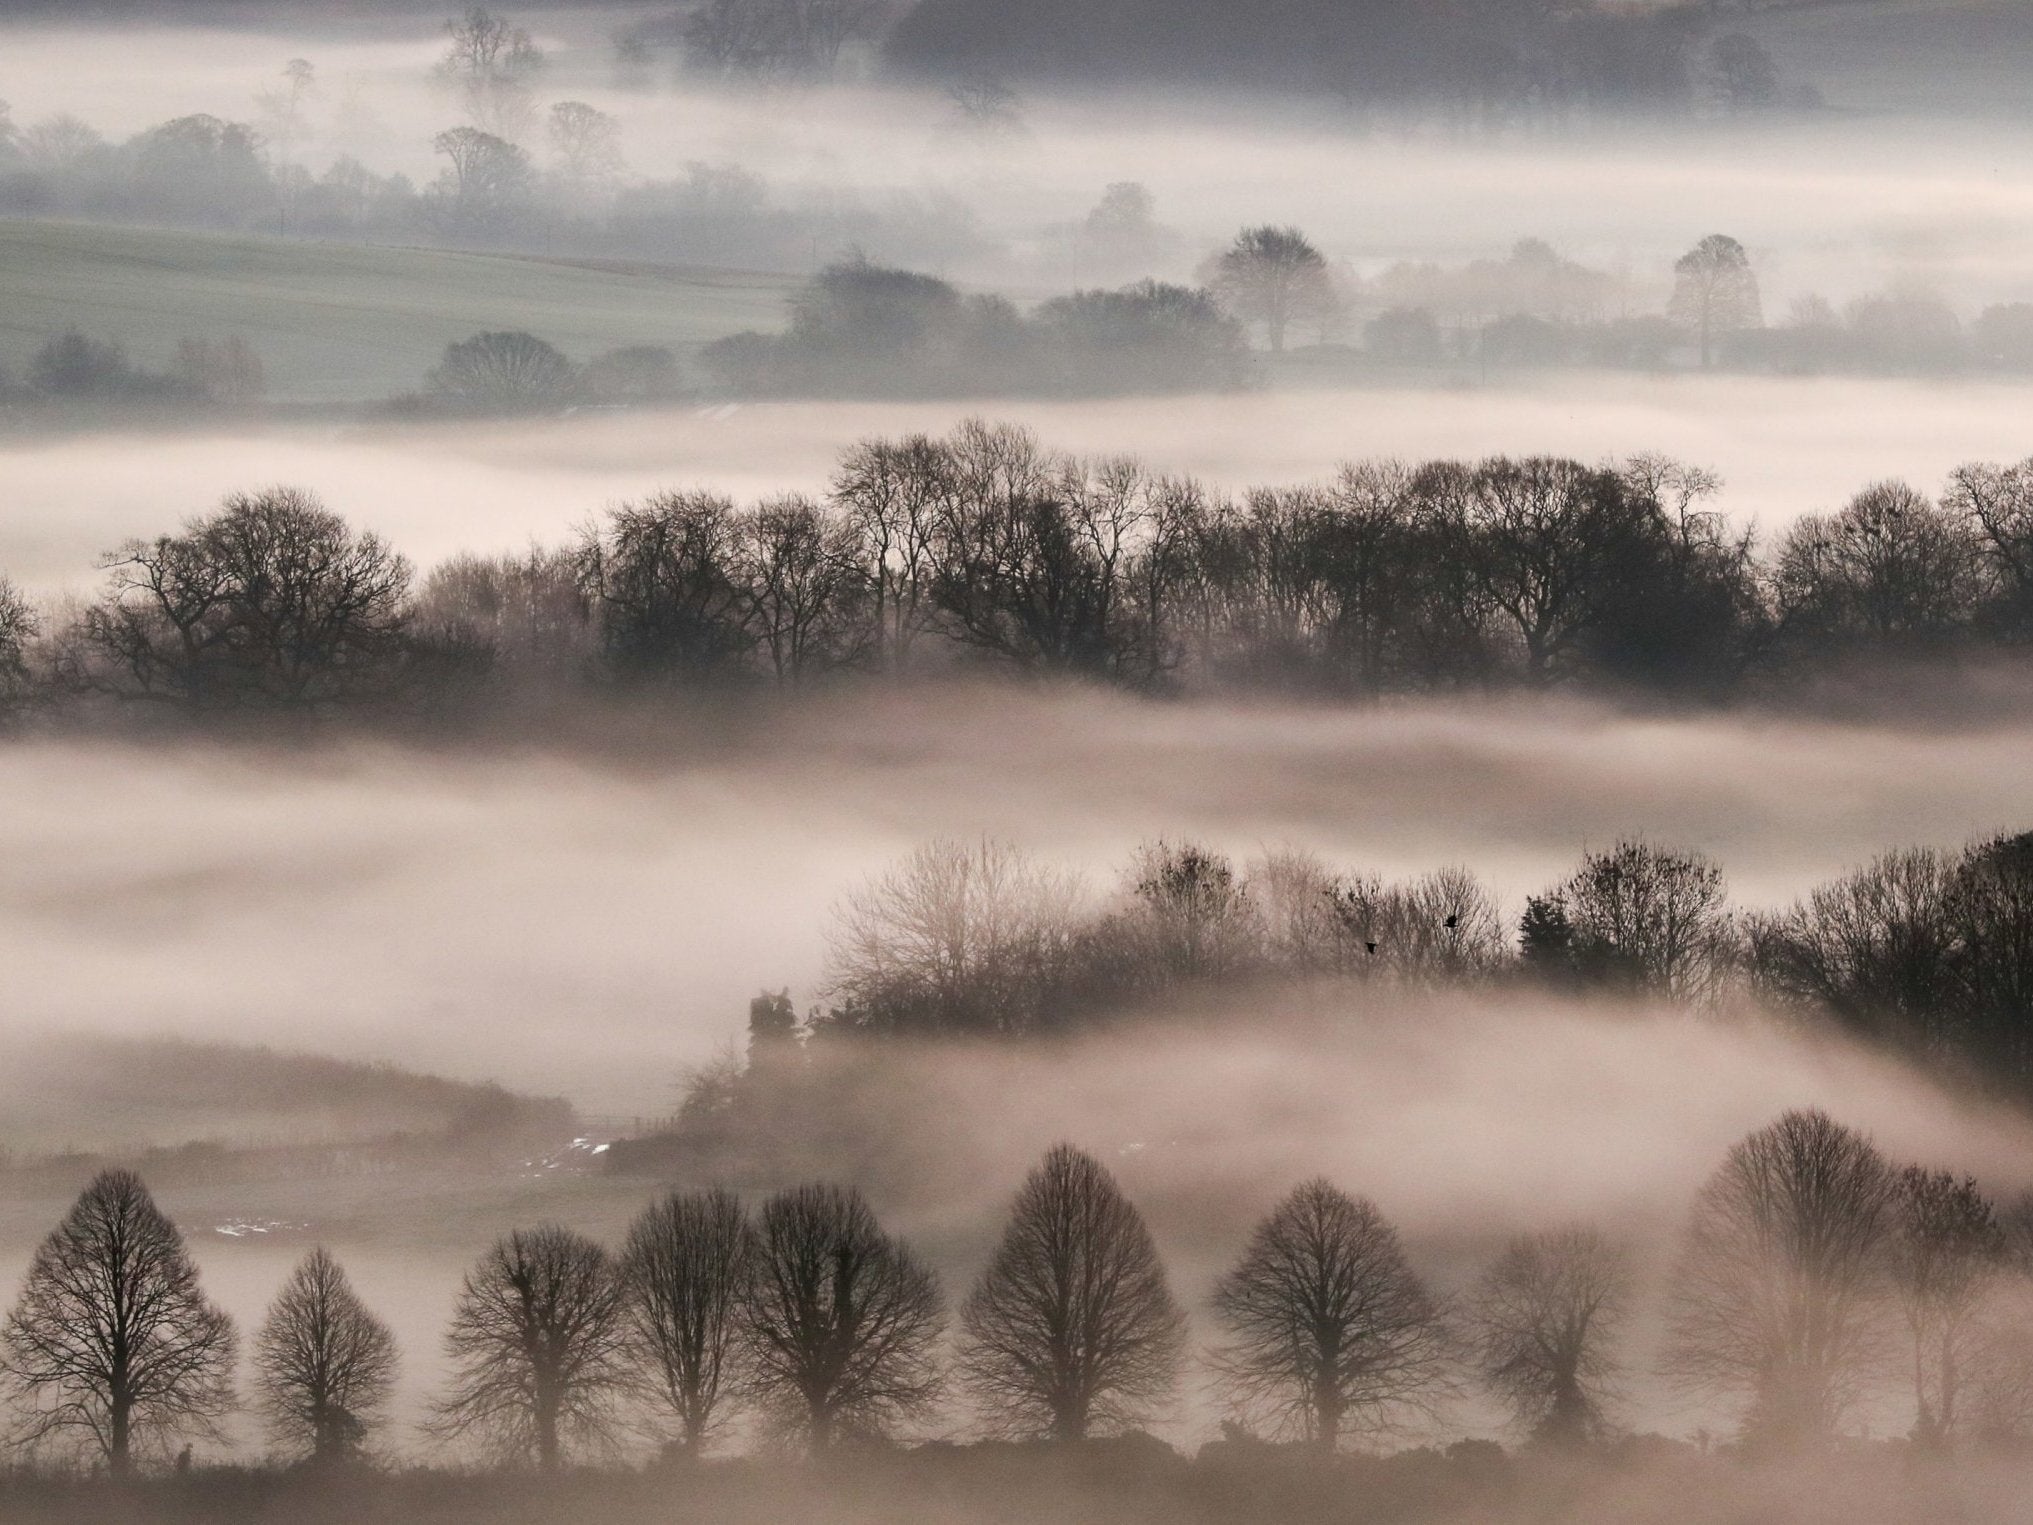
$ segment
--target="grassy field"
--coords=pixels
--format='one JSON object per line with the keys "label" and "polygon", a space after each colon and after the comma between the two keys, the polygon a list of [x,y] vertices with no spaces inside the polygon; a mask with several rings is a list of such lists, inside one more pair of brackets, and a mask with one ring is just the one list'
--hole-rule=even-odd
{"label": "grassy field", "polygon": [[486,329],[527,328],[581,360],[610,347],[651,342],[683,351],[744,328],[780,326],[787,278],[726,270],[637,266],[606,268],[537,259],[405,248],[363,247],[250,236],[0,219],[0,366],[18,377],[41,342],[69,326],[122,342],[139,365],[165,365],[179,338],[242,335],[263,358],[274,401],[336,403],[376,399],[416,387],[446,344]]}

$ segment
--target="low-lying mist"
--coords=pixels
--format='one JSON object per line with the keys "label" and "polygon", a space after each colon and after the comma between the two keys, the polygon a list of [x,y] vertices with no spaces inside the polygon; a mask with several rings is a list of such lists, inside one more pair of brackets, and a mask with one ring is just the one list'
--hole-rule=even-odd
{"label": "low-lying mist", "polygon": [[1901,842],[1953,844],[2026,824],[2023,721],[1899,728],[1728,714],[1644,717],[1573,703],[1409,703],[1351,711],[1275,705],[1160,704],[1093,693],[933,688],[897,695],[856,690],[789,708],[698,712],[643,731],[631,745],[427,751],[331,741],[315,750],[40,741],[0,750],[0,792],[37,806],[0,817],[0,962],[11,971],[7,1027],[162,1032],[297,1045],[501,1081],[612,1114],[667,1111],[674,1071],[738,1032],[748,997],[765,985],[816,997],[829,905],[903,852],[934,836],[998,836],[1085,874],[1103,891],[1139,841],[1190,836],[1242,858],[1288,843],[1391,878],[1462,862],[1486,876],[1515,916],[1525,895],[1565,875],[1584,849],[1634,832],[1719,857],[1739,903],[1769,906]]}
{"label": "low-lying mist", "polygon": [[1720,472],[1725,482],[1720,508],[1774,530],[1803,513],[1833,509],[1867,481],[1898,476],[1931,493],[1960,463],[2025,455],[2027,388],[2001,383],[1608,377],[1588,375],[1520,385],[1265,392],[1238,396],[1069,402],[777,403],[443,428],[201,430],[0,441],[0,455],[15,505],[0,528],[0,572],[39,594],[96,585],[95,560],[126,537],[159,535],[233,492],[280,482],[309,489],[354,523],[376,531],[424,568],[462,551],[486,553],[560,541],[601,510],[662,488],[710,488],[745,498],[824,488],[845,445],[866,435],[945,431],[973,413],[1032,426],[1048,444],[1085,455],[1137,454],[1156,472],[1198,475],[1225,489],[1324,480],[1345,459],[1474,457],[1489,453],[1564,454],[1587,460],[1659,451]]}

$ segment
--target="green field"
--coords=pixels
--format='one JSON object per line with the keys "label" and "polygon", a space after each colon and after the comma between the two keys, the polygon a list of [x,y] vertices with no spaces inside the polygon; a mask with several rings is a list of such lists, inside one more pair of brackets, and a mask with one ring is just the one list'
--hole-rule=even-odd
{"label": "green field", "polygon": [[789,278],[727,270],[650,266],[603,267],[529,258],[56,222],[0,220],[0,366],[19,378],[39,344],[69,326],[122,342],[137,365],[161,367],[181,337],[244,336],[265,362],[271,400],[310,403],[356,403],[415,389],[447,343],[487,329],[518,328],[535,332],[579,360],[621,344],[661,344],[683,351],[744,328],[778,328]]}

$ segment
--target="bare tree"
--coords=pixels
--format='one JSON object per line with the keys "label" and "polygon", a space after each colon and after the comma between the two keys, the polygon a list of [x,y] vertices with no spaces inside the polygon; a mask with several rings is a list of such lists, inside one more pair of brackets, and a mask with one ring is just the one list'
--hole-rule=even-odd
{"label": "bare tree", "polygon": [[2004,598],[2009,629],[2022,636],[2033,623],[2033,458],[2010,466],[1975,463],[1956,468],[1941,499],[1941,508],[1962,518],[1974,531],[1992,581]]}
{"label": "bare tree", "polygon": [[1139,847],[1128,873],[1130,904],[1125,926],[1137,943],[1151,975],[1161,983],[1237,976],[1258,965],[1263,952],[1264,927],[1245,880],[1237,876],[1227,857],[1190,842],[1175,844],[1158,841]]}
{"label": "bare tree", "polygon": [[1326,320],[1335,308],[1335,293],[1326,260],[1297,228],[1265,225],[1242,230],[1228,249],[1213,259],[1207,273],[1211,288],[1238,319],[1263,323],[1271,351],[1282,353],[1290,324],[1304,320]]}
{"label": "bare tree", "polygon": [[1675,1000],[1698,1001],[1714,993],[1731,967],[1736,943],[1721,869],[1705,856],[1627,839],[1604,851],[1588,854],[1577,872],[1545,898],[1565,914],[1571,937],[1570,950],[1580,975]]}
{"label": "bare tree", "polygon": [[0,730],[15,720],[27,705],[32,687],[29,657],[32,644],[41,632],[42,622],[32,605],[8,579],[0,575]]}
{"label": "bare tree", "polygon": [[1899,1174],[1895,1229],[1891,1241],[1893,1285],[1912,1340],[1917,1439],[1944,1443],[1956,1433],[1958,1400],[1965,1375],[1976,1361],[1985,1300],[2006,1259],[2006,1237],[1992,1206],[1973,1180],[1911,1166]]}
{"label": "bare tree", "polygon": [[311,711],[387,695],[407,658],[406,629],[410,565],[373,534],[359,534],[307,492],[279,488],[229,497],[219,513],[189,521],[181,534],[130,542],[106,558],[110,589],[83,617],[81,632],[100,685],[122,696],[197,712],[264,710]]}
{"label": "bare tree", "polygon": [[850,1021],[859,1026],[986,1032],[1021,1032],[1045,1020],[1039,997],[1050,987],[1072,929],[1068,912],[1079,896],[1077,882],[1039,866],[1007,844],[985,839],[979,842],[934,841],[847,898],[836,914],[828,960],[830,992]]}
{"label": "bare tree", "polygon": [[24,1287],[0,1334],[0,1376],[19,1398],[17,1437],[25,1444],[79,1437],[96,1449],[116,1478],[131,1473],[136,1446],[160,1434],[218,1438],[218,1421],[233,1407],[232,1375],[237,1341],[231,1320],[205,1297],[179,1229],[160,1211],[138,1175],[117,1168],[95,1176],[60,1225],[41,1243],[31,1262]]}
{"label": "bare tree", "polygon": [[358,1454],[392,1394],[399,1361],[392,1331],[360,1301],[342,1267],[328,1251],[318,1246],[300,1262],[274,1303],[256,1340],[254,1358],[256,1391],[274,1436],[286,1446],[307,1450],[316,1462],[333,1463]]}
{"label": "bare tree", "polygon": [[552,106],[547,121],[547,136],[556,159],[559,175],[571,186],[585,188],[602,184],[621,172],[623,165],[619,123],[609,114],[581,101],[562,101]]}
{"label": "bare tree", "polygon": [[677,1421],[685,1454],[694,1459],[702,1453],[738,1386],[741,1299],[750,1271],[754,1237],[738,1199],[730,1191],[673,1193],[647,1207],[631,1226],[620,1266],[628,1293],[633,1348],[658,1403]]}
{"label": "bare tree", "polygon": [[867,584],[853,527],[808,498],[792,495],[763,502],[740,518],[736,556],[752,627],[780,686],[794,686],[813,675],[854,661],[867,646],[864,614]]}
{"label": "bare tree", "polygon": [[486,332],[448,345],[428,379],[429,393],[451,407],[472,411],[506,413],[555,410],[575,395],[578,373],[568,358],[547,342],[523,331]]}
{"label": "bare tree", "polygon": [[1856,1398],[1879,1352],[1871,1310],[1884,1285],[1883,1237],[1897,1208],[1897,1179],[1867,1138],[1814,1110],[1792,1112],[1736,1144],[1699,1195],[1672,1289],[1668,1365],[1695,1391],[1745,1400],[1745,1433],[1760,1441],[1784,1447],[1830,1437]]}
{"label": "bare tree", "polygon": [[963,1305],[961,1371],[990,1426],[1001,1433],[1080,1441],[1096,1426],[1120,1428],[1141,1423],[1172,1394],[1183,1349],[1184,1317],[1174,1300],[1149,1231],[1110,1173],[1089,1155],[1063,1142],[1051,1149],[1022,1185],[998,1249]]}
{"label": "bare tree", "polygon": [[941,1387],[936,1348],[945,1318],[937,1278],[902,1241],[884,1233],[858,1190],[809,1184],[780,1193],[763,1205],[744,1299],[745,1325],[758,1392],[818,1456],[851,1435],[878,1435],[925,1412]]}
{"label": "bare tree", "polygon": [[1537,1438],[1566,1445],[1585,1440],[1602,1429],[1604,1402],[1619,1365],[1613,1348],[1629,1309],[1631,1274],[1627,1252],[1592,1229],[1576,1227],[1512,1238],[1479,1282],[1471,1297],[1468,1316],[1476,1358],[1484,1377]]}
{"label": "bare tree", "polygon": [[1257,1226],[1240,1260],[1217,1284],[1213,1304],[1230,1337],[1212,1358],[1239,1409],[1265,1414],[1282,1428],[1330,1452],[1353,1429],[1386,1430],[1404,1411],[1419,1411],[1446,1385],[1450,1356],[1437,1306],[1406,1260],[1396,1232],[1368,1199],[1352,1198],[1321,1177],[1299,1185]]}
{"label": "bare tree", "polygon": [[432,141],[434,151],[445,158],[447,164],[427,191],[428,207],[447,229],[456,232],[483,232],[500,229],[517,214],[529,197],[535,179],[527,151],[502,137],[471,126],[461,126],[436,134]]}
{"label": "bare tree", "polygon": [[1758,285],[1745,249],[1736,239],[1720,234],[1708,236],[1674,264],[1675,284],[1667,312],[1674,320],[1694,329],[1698,337],[1701,367],[1706,370],[1712,365],[1715,339],[1722,334],[1762,326],[1763,318]]}
{"label": "bare tree", "polygon": [[615,1429],[617,1404],[631,1381],[624,1289],[610,1257],[597,1243],[563,1227],[549,1225],[513,1232],[496,1242],[466,1276],[446,1340],[446,1352],[455,1370],[449,1391],[436,1407],[435,1428],[446,1436],[480,1434],[548,1472],[558,1469],[569,1443],[604,1443]]}
{"label": "bare tree", "polygon": [[444,24],[450,44],[435,69],[439,78],[456,87],[474,124],[487,133],[512,140],[530,121],[535,80],[545,64],[544,56],[526,30],[476,4]]}

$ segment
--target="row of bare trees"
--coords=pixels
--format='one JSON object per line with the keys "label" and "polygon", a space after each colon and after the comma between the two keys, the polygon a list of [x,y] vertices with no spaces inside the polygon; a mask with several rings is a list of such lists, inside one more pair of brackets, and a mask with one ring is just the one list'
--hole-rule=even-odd
{"label": "row of bare trees", "polygon": [[[935,1272],[849,1188],[814,1183],[777,1192],[753,1216],[726,1190],[675,1192],[643,1210],[618,1253],[556,1224],[512,1232],[495,1242],[466,1276],[444,1344],[453,1370],[427,1428],[436,1438],[477,1437],[500,1459],[549,1471],[644,1432],[695,1458],[742,1414],[814,1455],[916,1429],[946,1392],[944,1298]],[[1817,1112],[1792,1112],[1737,1144],[1700,1193],[1667,1293],[1666,1371],[1696,1395],[1732,1406],[1747,1440],[1787,1448],[1832,1439],[1866,1394],[1910,1362],[1915,1438],[1942,1445],[1973,1428],[2021,1430],[2033,1413],[2033,1289],[2027,1214],[2003,1218],[1971,1179],[1887,1163],[1867,1138]],[[1318,1178],[1296,1187],[1263,1218],[1210,1297],[1221,1335],[1207,1353],[1216,1393],[1242,1422],[1323,1450],[1434,1419],[1471,1374],[1485,1383],[1536,1441],[1577,1446],[1612,1432],[1636,1287],[1631,1247],[1583,1225],[1515,1237],[1457,1299],[1433,1293],[1376,1205]],[[1162,1419],[1179,1391],[1188,1324],[1143,1217],[1096,1158],[1064,1143],[1049,1151],[1018,1189],[1000,1240],[960,1307],[953,1371],[989,1435],[1070,1443]],[[38,1251],[0,1337],[0,1362],[24,1444],[73,1442],[124,1476],[152,1440],[213,1437],[234,1403],[235,1329],[203,1293],[183,1239],[130,1171],[102,1173]],[[255,1395],[281,1450],[328,1463],[361,1459],[385,1418],[398,1365],[394,1340],[322,1247],[296,1267],[255,1339]]]}
{"label": "row of bare trees", "polygon": [[765,679],[788,689],[855,672],[901,676],[989,670],[1149,687],[1286,688],[1353,695],[1469,687],[1591,684],[1715,692],[1859,658],[2017,647],[2033,632],[2033,464],[1962,467],[1938,502],[1896,482],[1869,487],[1838,513],[1802,518],[1766,554],[1711,507],[1713,476],[1654,456],[1597,467],[1551,458],[1351,465],[1327,486],[1254,489],[1236,500],[1122,458],[1081,460],[1047,448],[1025,430],[971,421],[947,436],[864,441],[846,452],[826,500],[790,494],[745,507],[707,491],[664,492],[614,510],[565,548],[447,562],[419,585],[405,559],[294,488],[239,495],[175,533],[122,546],[106,556],[107,588],[79,617],[44,622],[19,598],[0,597],[0,653],[48,699],[89,691],[188,716],[322,712],[406,704],[442,713],[464,702],[596,687],[694,690]]}
{"label": "row of bare trees", "polygon": [[845,897],[833,916],[825,1000],[810,1024],[816,1033],[1033,1035],[1077,1028],[1194,986],[1342,978],[1420,992],[1500,981],[1706,1007],[1760,1005],[1801,1021],[1824,1021],[1928,1063],[2016,1092],[2033,1086],[2033,1048],[2023,1018],[2033,995],[2033,836],[1995,836],[1960,850],[1895,850],[1776,912],[1733,907],[1721,866],[1703,854],[1632,838],[1586,853],[1572,874],[1528,899],[1514,922],[1473,872],[1456,866],[1394,884],[1362,872],[1337,871],[1300,849],[1275,850],[1242,865],[1199,843],[1155,841],[1136,852],[1111,892],[1090,896],[1082,882],[996,840],[930,842]]}

